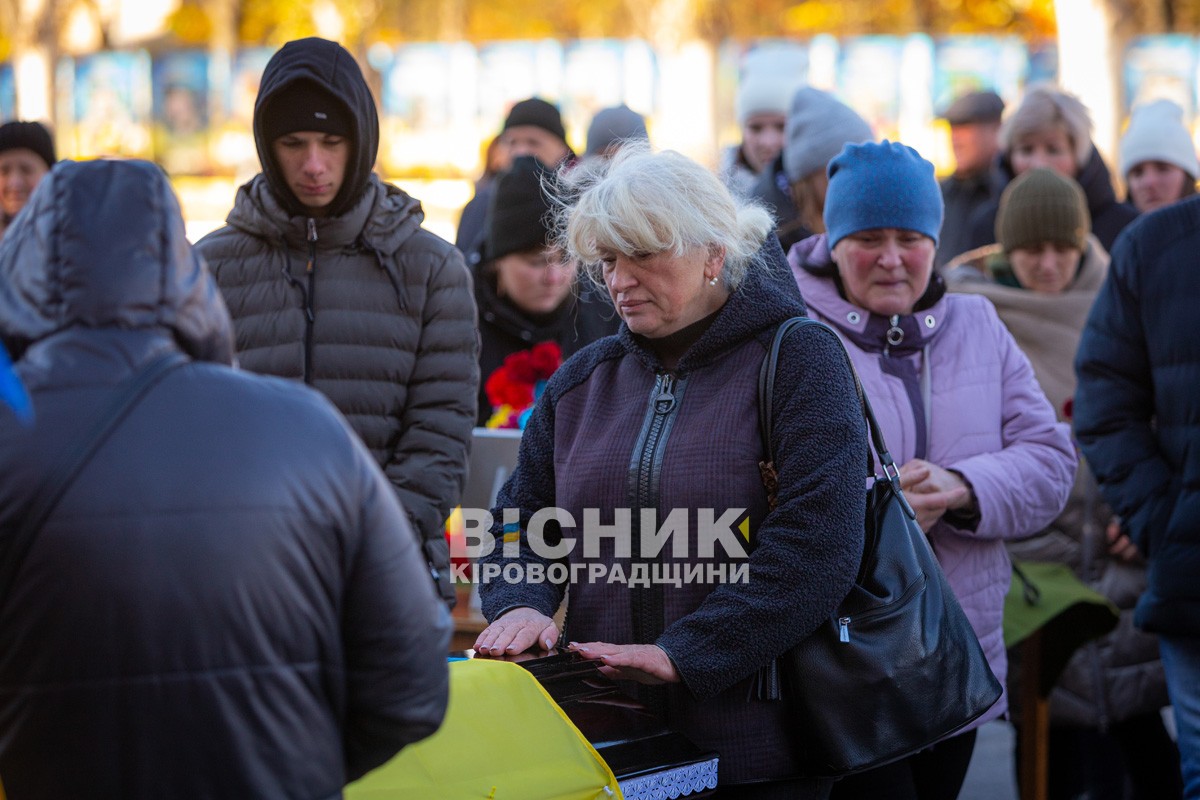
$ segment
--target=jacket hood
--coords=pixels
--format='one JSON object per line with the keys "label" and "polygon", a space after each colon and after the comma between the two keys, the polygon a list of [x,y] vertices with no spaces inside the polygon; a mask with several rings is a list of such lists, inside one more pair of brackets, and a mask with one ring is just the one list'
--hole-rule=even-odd
{"label": "jacket hood", "polygon": [[379,140],[379,123],[374,99],[358,64],[347,50],[335,42],[313,37],[289,42],[273,55],[264,70],[254,110],[253,129],[259,159],[272,191],[292,215],[306,215],[304,209],[288,187],[276,163],[264,129],[263,111],[277,93],[298,81],[312,82],[343,102],[349,113],[353,129],[351,136],[352,151],[341,188],[330,205],[329,216],[339,216],[358,200],[370,176],[376,159]]}
{"label": "jacket hood", "polygon": [[146,161],[99,160],[87,162],[60,162],[42,179],[26,207],[0,243],[0,340],[18,360],[29,346],[68,328],[163,329],[172,333],[179,346],[193,358],[230,364],[233,360],[232,324],[224,302],[204,263],[188,243],[178,203],[162,169]]}

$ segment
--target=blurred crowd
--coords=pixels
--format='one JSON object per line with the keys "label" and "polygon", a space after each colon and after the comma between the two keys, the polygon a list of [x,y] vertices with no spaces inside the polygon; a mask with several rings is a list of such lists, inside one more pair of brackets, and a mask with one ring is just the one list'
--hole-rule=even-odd
{"label": "blurred crowd", "polygon": [[[644,117],[622,104],[595,114],[582,155],[572,151],[559,109],[537,96],[511,106],[451,245],[423,229],[421,203],[374,173],[380,135],[375,100],[352,56],[338,44],[312,38],[286,44],[266,66],[252,119],[261,172],[239,189],[225,226],[191,246],[164,172],[142,161],[57,162],[51,132],[35,121],[0,125],[0,337],[32,405],[32,421],[2,420],[0,459],[0,779],[9,797],[339,796],[344,785],[435,730],[447,703],[445,656],[455,595],[444,522],[461,495],[474,427],[523,429],[520,462],[499,496],[492,564],[554,566],[528,539],[537,510],[746,508],[750,583],[641,589],[618,584],[495,582],[480,587],[488,625],[475,646],[481,656],[565,647],[600,663],[664,721],[722,756],[720,798],[956,798],[981,724],[1016,709],[1014,691],[953,736],[895,763],[836,781],[796,773],[796,723],[780,705],[748,698],[753,673],[814,631],[852,587],[862,547],[864,432],[854,392],[857,381],[874,406],[905,492],[999,680],[1011,682],[1001,620],[1013,558],[1062,564],[1120,611],[1117,628],[1074,654],[1050,695],[1049,796],[1058,800],[1200,799],[1200,343],[1188,324],[1200,298],[1200,162],[1179,106],[1162,99],[1134,108],[1113,170],[1094,145],[1088,107],[1057,85],[1034,84],[1010,107],[992,90],[969,91],[939,111],[950,129],[956,169],[941,181],[919,151],[884,139],[840,98],[770,69],[741,75],[735,107],[742,140],[723,151],[716,172],[651,145]],[[831,327],[851,359],[816,334],[795,335],[783,349],[776,403],[778,506],[762,491],[755,393],[764,344],[787,318],[807,314]]]}

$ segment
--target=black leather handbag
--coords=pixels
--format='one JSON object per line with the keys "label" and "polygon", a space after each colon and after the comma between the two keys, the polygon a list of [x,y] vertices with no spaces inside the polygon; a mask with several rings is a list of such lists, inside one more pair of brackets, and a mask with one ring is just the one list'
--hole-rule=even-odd
{"label": "black leather handbag", "polygon": [[[955,733],[985,713],[1001,697],[1002,687],[990,669],[975,633],[947,581],[909,503],[901,491],[898,471],[887,449],[869,402],[855,373],[856,389],[883,474],[874,480],[867,497],[864,552],[855,585],[833,615],[812,634],[760,672],[757,693],[760,699],[782,699],[795,711],[805,773],[815,776],[840,776],[880,766],[915,753]],[[760,425],[767,462],[760,465],[772,508],[775,500],[771,427],[773,390],[781,342],[788,332],[802,325],[817,325],[842,346],[836,334],[824,324],[808,318],[793,318],[780,326],[761,369],[759,384]],[[874,477],[874,459],[869,458],[868,475]]]}

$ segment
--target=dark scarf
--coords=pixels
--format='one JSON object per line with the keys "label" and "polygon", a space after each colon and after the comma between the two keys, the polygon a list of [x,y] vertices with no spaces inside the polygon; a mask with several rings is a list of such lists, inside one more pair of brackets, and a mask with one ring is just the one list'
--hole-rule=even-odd
{"label": "dark scarf", "polygon": [[718,310],[696,322],[668,335],[656,338],[645,337],[638,334],[632,334],[635,341],[656,356],[666,371],[673,372],[683,356],[691,346],[697,342],[713,323],[721,311]]}

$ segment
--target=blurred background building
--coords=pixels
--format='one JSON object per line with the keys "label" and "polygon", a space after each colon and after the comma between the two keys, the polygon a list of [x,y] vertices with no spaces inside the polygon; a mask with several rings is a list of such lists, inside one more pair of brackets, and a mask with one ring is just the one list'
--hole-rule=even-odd
{"label": "blurred background building", "polygon": [[1055,80],[1088,103],[1096,123],[1096,143],[1110,160],[1130,107],[1149,98],[1168,97],[1179,104],[1196,130],[1200,24],[1200,0],[743,0],[543,0],[539,3],[468,0],[0,0],[0,119],[40,119],[53,125],[61,157],[136,156],[155,159],[173,176],[194,237],[218,225],[230,206],[236,186],[258,170],[250,123],[259,74],[273,50],[288,39],[314,34],[338,40],[357,55],[377,94],[382,126],[379,171],[423,200],[433,229],[451,239],[458,210],[471,197],[471,181],[482,171],[484,150],[514,101],[537,94],[561,106],[571,145],[582,153],[588,121],[597,109],[622,103],[647,116],[652,141],[715,165],[719,147],[739,139],[733,108],[739,77],[748,65],[790,72],[814,86],[832,91],[869,121],[879,137],[897,138],[921,150],[944,170],[952,166],[946,126],[936,116],[959,92],[992,87],[1011,103],[1031,81]]}

